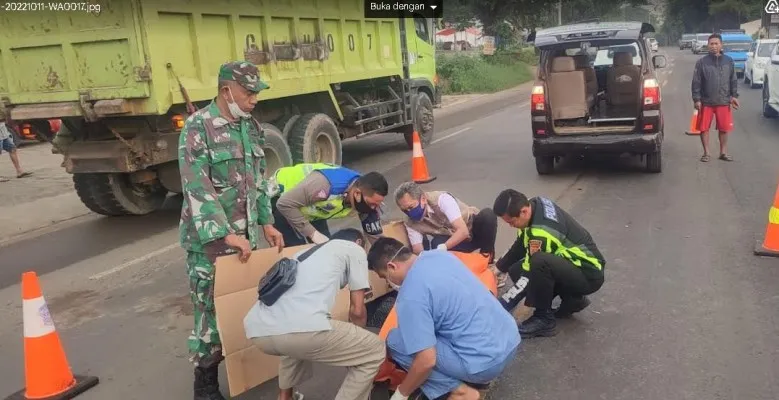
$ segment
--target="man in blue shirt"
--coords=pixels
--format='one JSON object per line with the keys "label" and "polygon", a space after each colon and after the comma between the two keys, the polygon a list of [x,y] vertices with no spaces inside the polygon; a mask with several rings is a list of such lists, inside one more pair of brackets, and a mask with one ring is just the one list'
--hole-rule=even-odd
{"label": "man in blue shirt", "polygon": [[499,375],[513,358],[521,341],[515,321],[495,297],[459,259],[446,251],[426,251],[417,256],[395,239],[383,237],[377,240],[368,252],[368,264],[370,269],[399,289],[396,304],[398,327],[389,332],[386,343],[390,357],[408,373],[391,400],[404,400],[420,387],[427,398],[434,399],[451,394],[454,399],[479,399],[479,393],[472,385],[489,383]]}

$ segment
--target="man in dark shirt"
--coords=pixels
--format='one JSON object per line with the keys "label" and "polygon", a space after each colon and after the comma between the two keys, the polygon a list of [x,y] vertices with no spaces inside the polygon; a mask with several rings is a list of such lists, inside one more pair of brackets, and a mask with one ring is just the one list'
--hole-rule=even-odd
{"label": "man in dark shirt", "polygon": [[719,159],[732,162],[733,158],[727,153],[727,134],[732,131],[733,125],[731,107],[738,109],[738,83],[733,59],[722,52],[722,39],[720,35],[715,33],[710,36],[708,40],[709,54],[696,61],[691,87],[692,97],[695,109],[699,111],[698,118],[698,125],[704,154],[699,161],[706,162],[710,161],[709,146],[709,136],[708,132],[711,126],[712,120],[716,118],[716,124],[719,132],[720,154]]}
{"label": "man in dark shirt", "polygon": [[[494,212],[505,222],[518,230],[518,237],[510,249],[497,263],[497,267],[501,272],[508,273],[514,284],[500,299],[505,308],[511,312],[525,297],[525,307],[536,308],[532,316],[523,322],[519,316],[519,330],[523,339],[538,336],[552,336],[556,334],[556,317],[564,318],[582,310],[590,304],[586,296],[599,290],[604,282],[605,260],[588,231],[566,212],[552,201],[543,197],[528,198],[523,194],[511,189],[506,189],[497,196],[493,208]],[[563,302],[555,313],[551,307],[553,299],[558,294]]]}

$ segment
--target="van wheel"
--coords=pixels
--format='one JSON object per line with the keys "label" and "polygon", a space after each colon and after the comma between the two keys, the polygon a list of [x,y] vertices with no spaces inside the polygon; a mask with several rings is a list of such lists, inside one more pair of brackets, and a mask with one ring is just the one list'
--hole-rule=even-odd
{"label": "van wheel", "polygon": [[652,153],[648,153],[645,155],[646,159],[646,168],[647,172],[654,173],[660,173],[662,170],[662,152],[663,151],[659,150]]}
{"label": "van wheel", "polygon": [[311,113],[303,115],[294,122],[288,134],[287,141],[289,145],[294,163],[325,163],[341,165],[342,159],[342,150],[340,136],[336,126],[330,117],[321,113]]}
{"label": "van wheel", "polygon": [[553,173],[554,167],[554,162],[555,160],[553,156],[536,156],[535,159],[536,167],[538,175],[547,175]]}
{"label": "van wheel", "polygon": [[261,123],[265,137],[265,144],[263,150],[265,154],[266,166],[265,176],[273,176],[278,169],[284,167],[292,165],[293,161],[291,152],[282,132],[278,127],[268,123]]}

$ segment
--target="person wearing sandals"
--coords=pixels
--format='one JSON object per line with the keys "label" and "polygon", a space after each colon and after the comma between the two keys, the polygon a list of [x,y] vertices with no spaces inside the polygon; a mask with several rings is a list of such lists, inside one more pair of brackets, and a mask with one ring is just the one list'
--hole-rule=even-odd
{"label": "person wearing sandals", "polygon": [[[17,178],[23,178],[32,174],[23,170],[20,165],[17,148],[14,142],[12,134],[10,130],[13,129],[5,122],[0,122],[0,154],[4,151],[8,152],[17,174]],[[9,180],[0,177],[0,182],[4,182]]]}
{"label": "person wearing sandals", "polygon": [[719,160],[732,161],[732,157],[727,151],[727,135],[733,128],[733,122],[731,108],[738,109],[738,83],[733,59],[722,52],[722,39],[720,35],[715,33],[708,37],[709,54],[696,61],[691,87],[692,97],[695,109],[699,111],[698,118],[698,125],[704,154],[699,161],[706,162],[710,161],[709,142],[709,130],[713,121],[716,117],[716,123],[719,134],[720,153]]}

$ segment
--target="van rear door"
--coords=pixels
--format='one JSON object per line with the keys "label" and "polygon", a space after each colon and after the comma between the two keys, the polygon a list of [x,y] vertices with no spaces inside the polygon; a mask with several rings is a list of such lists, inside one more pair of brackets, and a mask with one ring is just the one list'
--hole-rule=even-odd
{"label": "van rear door", "polygon": [[[125,98],[141,98],[149,96],[150,71],[146,64],[141,37],[139,3],[135,0],[103,0],[98,4],[83,4],[90,9],[63,11],[12,12],[0,12],[0,97],[8,97],[11,104],[21,104],[78,101],[81,93],[87,94],[90,100]],[[67,3],[74,7],[80,3]]]}

